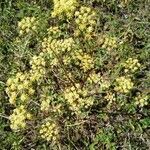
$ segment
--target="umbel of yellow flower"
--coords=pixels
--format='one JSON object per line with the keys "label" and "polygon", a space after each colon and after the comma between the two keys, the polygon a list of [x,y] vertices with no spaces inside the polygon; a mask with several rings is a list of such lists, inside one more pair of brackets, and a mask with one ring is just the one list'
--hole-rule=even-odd
{"label": "umbel of yellow flower", "polygon": [[8,94],[9,98],[9,102],[12,104],[16,105],[18,103],[16,102],[23,103],[27,103],[30,98],[30,96],[34,94],[35,90],[33,88],[33,84],[36,80],[37,81],[45,75],[45,61],[43,57],[44,53],[41,53],[37,56],[33,56],[30,62],[31,68],[32,69],[28,72],[23,73],[21,72],[17,73],[14,77],[8,79],[7,83],[6,93]]}
{"label": "umbel of yellow flower", "polygon": [[82,57],[81,59],[80,57],[81,64],[80,65],[83,70],[86,71],[93,68],[94,67],[94,63],[92,62],[94,62],[93,58],[89,55],[88,54],[84,54]]}
{"label": "umbel of yellow flower", "polygon": [[45,61],[43,57],[43,55],[45,54],[41,53],[37,56],[33,56],[30,62],[31,68],[32,69],[28,72],[22,73],[24,72],[19,72],[13,77],[8,79],[6,85],[7,83],[6,93],[8,94],[9,98],[9,102],[12,104],[17,105],[21,103],[25,104],[35,92],[35,90],[33,88],[33,84],[35,81],[39,81],[39,79],[43,77],[45,74]]}
{"label": "umbel of yellow flower", "polygon": [[148,99],[149,99],[148,95],[140,94],[139,93],[137,97],[135,97],[135,105],[139,105],[137,106],[142,107],[148,105]]}
{"label": "umbel of yellow flower", "polygon": [[16,75],[17,76],[12,77],[8,79],[6,85],[7,83],[6,93],[8,94],[9,98],[9,102],[12,104],[16,105],[18,101],[20,103],[25,103],[29,100],[29,96],[33,95],[34,94],[34,90],[32,86],[32,82],[30,80],[29,74],[25,73],[18,72]]}
{"label": "umbel of yellow flower", "polygon": [[47,28],[48,36],[50,36],[54,38],[58,38],[61,34],[62,33],[58,26],[53,26],[55,27],[50,27],[48,30]]}
{"label": "umbel of yellow flower", "polygon": [[54,9],[52,13],[52,17],[61,17],[66,16],[67,18],[71,18],[73,16],[74,10],[75,12],[77,5],[78,7],[78,3],[77,0],[53,0],[54,4]]}
{"label": "umbel of yellow flower", "polygon": [[133,73],[139,69],[141,65],[140,64],[138,61],[138,59],[128,58],[124,64],[123,62],[123,65],[124,69],[125,67],[124,72],[129,73]]}
{"label": "umbel of yellow flower", "polygon": [[71,110],[75,112],[76,114],[80,114],[82,111],[82,109],[85,109],[93,105],[94,99],[92,97],[88,97],[88,90],[84,88],[81,89],[81,88],[80,84],[75,84],[75,87],[73,86],[66,89],[63,94],[64,97],[67,101],[69,105]]}
{"label": "umbel of yellow flower", "polygon": [[17,108],[13,110],[13,114],[9,116],[10,121],[11,123],[10,127],[14,130],[18,130],[23,129],[26,127],[26,120],[32,119],[31,118],[31,114],[27,112],[24,106],[22,105]]}
{"label": "umbel of yellow flower", "polygon": [[123,76],[116,79],[116,84],[114,89],[119,92],[124,93],[128,93],[133,87],[133,83],[130,78],[128,78]]}
{"label": "umbel of yellow flower", "polygon": [[31,68],[30,73],[31,75],[30,80],[33,81],[37,80],[37,81],[42,77],[45,75],[45,61],[43,57],[43,55],[45,54],[41,53],[37,56],[33,56],[30,62]]}
{"label": "umbel of yellow flower", "polygon": [[75,32],[76,35],[79,35],[81,33],[88,37],[94,32],[96,24],[96,13],[89,7],[81,6],[80,10],[75,12],[75,17],[76,17],[75,21],[77,25],[78,29]]}
{"label": "umbel of yellow flower", "polygon": [[49,96],[42,96],[40,100],[41,102],[41,110],[44,111],[48,111],[48,110],[50,106],[51,97]]}
{"label": "umbel of yellow flower", "polygon": [[30,32],[31,33],[32,32],[36,32],[38,23],[37,19],[34,17],[27,17],[23,18],[19,23],[18,21],[18,27],[20,31],[19,32],[20,35],[26,34]]}
{"label": "umbel of yellow flower", "polygon": [[87,86],[91,88],[91,91],[96,92],[96,91],[99,92],[105,91],[109,88],[111,84],[109,80],[102,76],[98,73],[95,73],[94,71],[90,73],[88,78],[87,79]]}
{"label": "umbel of yellow flower", "polygon": [[51,121],[47,121],[47,122],[41,125],[40,130],[39,132],[42,138],[48,141],[52,141],[55,142],[59,137],[59,129],[56,123]]}
{"label": "umbel of yellow flower", "polygon": [[71,37],[69,38],[57,40],[58,39],[53,39],[50,37],[47,38],[46,37],[42,43],[43,51],[45,52],[49,52],[47,53],[51,56],[49,57],[55,58],[61,54],[66,52],[70,52],[71,50],[75,48],[76,44],[75,46],[75,41]]}
{"label": "umbel of yellow flower", "polygon": [[108,50],[109,51],[113,49],[117,48],[117,38],[116,37],[112,37],[108,35],[101,35],[99,36],[97,41],[100,46],[101,44],[101,47]]}
{"label": "umbel of yellow flower", "polygon": [[103,98],[106,99],[109,103],[110,104],[114,101],[116,100],[115,95],[115,94],[111,92],[107,92],[107,95]]}
{"label": "umbel of yellow flower", "polygon": [[76,53],[72,53],[75,54],[71,57],[75,60],[77,60],[76,63],[78,65],[82,68],[80,69],[83,69],[84,73],[85,72],[93,68],[94,66],[94,60],[91,55],[85,53],[84,54],[82,50],[80,50],[78,51],[74,52]]}
{"label": "umbel of yellow flower", "polygon": [[91,84],[95,84],[100,83],[100,75],[95,73],[96,72],[92,72],[91,74],[90,72],[88,79],[87,77],[87,81]]}

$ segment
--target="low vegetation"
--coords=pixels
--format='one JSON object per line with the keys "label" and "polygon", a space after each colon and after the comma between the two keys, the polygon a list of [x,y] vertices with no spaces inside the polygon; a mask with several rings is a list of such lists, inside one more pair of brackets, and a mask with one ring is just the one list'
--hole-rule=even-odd
{"label": "low vegetation", "polygon": [[34,0],[30,1],[18,0],[4,0],[0,5],[0,145],[2,150],[52,150],[117,150],[121,149],[126,150],[146,150],[150,148],[150,93],[149,89],[150,81],[150,46],[149,29],[150,23],[149,10],[150,6],[148,0],[79,0]]}

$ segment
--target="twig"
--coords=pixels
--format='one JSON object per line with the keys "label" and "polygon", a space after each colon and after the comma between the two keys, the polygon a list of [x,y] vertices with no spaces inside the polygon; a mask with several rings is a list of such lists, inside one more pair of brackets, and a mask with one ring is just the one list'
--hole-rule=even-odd
{"label": "twig", "polygon": [[0,114],[0,117],[4,118],[9,120],[9,117],[5,116],[2,114]]}

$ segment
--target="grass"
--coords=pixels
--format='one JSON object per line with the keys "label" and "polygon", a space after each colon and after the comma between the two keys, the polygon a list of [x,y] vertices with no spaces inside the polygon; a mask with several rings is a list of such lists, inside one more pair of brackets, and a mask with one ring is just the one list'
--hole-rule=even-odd
{"label": "grass", "polygon": [[[10,104],[9,97],[6,92],[7,85],[6,81],[20,71],[25,72],[31,69],[29,63],[32,57],[39,54],[42,48],[41,43],[47,35],[47,29],[51,26],[57,25],[62,29],[62,34],[59,38],[64,39],[68,37],[74,37],[73,33],[76,27],[74,22],[74,18],[70,20],[59,18],[51,18],[51,13],[53,10],[53,2],[49,0],[35,0],[31,1],[19,0],[5,0],[0,3],[0,149],[5,150],[11,149],[14,150],[26,150],[30,149],[43,150],[56,149],[69,150],[97,150],[101,149],[116,150],[122,149],[137,150],[145,150],[150,148],[150,121],[149,98],[146,106],[142,107],[135,105],[134,102],[138,92],[149,97],[150,91],[149,92],[150,78],[149,72],[150,62],[150,42],[149,31],[150,22],[149,9],[150,5],[149,0],[123,0],[119,1],[115,0],[79,0],[80,6],[86,6],[95,10],[97,14],[97,22],[94,36],[90,39],[85,39],[83,35],[77,37],[77,45],[86,51],[93,57],[95,62],[94,71],[109,80],[111,85],[109,89],[101,91],[92,96],[94,103],[90,108],[84,110],[82,115],[73,114],[68,105],[59,94],[61,90],[65,92],[65,88],[75,84],[77,82],[83,85],[91,71],[84,72],[74,60],[70,66],[66,66],[61,63],[58,66],[51,69],[50,64],[51,59],[46,55],[47,74],[45,78],[34,84],[36,92],[32,99],[34,103],[25,104],[27,108],[33,115],[33,120],[28,122],[28,126],[24,129],[17,132],[10,128],[10,122],[9,117],[17,106]],[[122,64],[129,58],[137,58],[142,66],[132,76],[134,86],[128,94],[117,92],[113,89],[116,85],[116,79],[124,75]],[[41,138],[38,131],[41,124],[48,117],[57,122],[60,129],[60,140],[53,142],[49,142]],[[49,93],[47,94],[53,97],[54,105],[58,103],[62,103],[63,107],[62,113],[58,115],[50,112],[41,112],[39,108],[40,104],[39,95],[48,88]],[[29,34],[25,36],[19,36],[18,22],[27,16],[38,18],[40,25],[36,34]],[[103,35],[117,38],[117,48],[112,48],[112,51],[107,51],[107,48],[103,48],[99,41]],[[109,104],[104,98],[109,91],[115,94],[116,101]],[[87,87],[95,91],[100,87],[95,86]],[[68,75],[69,71],[74,76],[68,81]],[[17,37],[20,42],[16,42]],[[53,86],[51,88],[51,81]]]}

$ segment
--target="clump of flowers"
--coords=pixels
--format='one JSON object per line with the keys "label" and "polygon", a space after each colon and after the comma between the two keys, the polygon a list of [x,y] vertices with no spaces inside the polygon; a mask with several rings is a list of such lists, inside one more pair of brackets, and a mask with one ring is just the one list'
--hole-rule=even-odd
{"label": "clump of flowers", "polygon": [[47,29],[48,33],[48,36],[55,38],[56,38],[60,37],[61,33],[62,33],[58,26],[53,26],[55,27],[49,27],[51,28]]}
{"label": "clump of flowers", "polygon": [[115,88],[114,87],[115,91],[123,93],[127,93],[132,89],[134,84],[133,83],[130,78],[128,78],[123,76],[121,77],[120,77],[116,79]]}
{"label": "clump of flowers", "polygon": [[75,32],[76,35],[79,35],[80,33],[84,34],[88,37],[92,35],[93,35],[95,29],[96,23],[96,14],[94,10],[93,10],[89,7],[81,6],[80,10],[75,12],[75,17],[76,17],[75,21],[78,27],[78,28]]}
{"label": "clump of flowers", "polygon": [[32,32],[36,32],[37,30],[38,24],[38,20],[34,17],[27,17],[23,18],[19,23],[18,21],[18,27],[20,31],[19,32],[20,35],[27,34]]}
{"label": "clump of flowers", "polygon": [[41,110],[44,111],[48,111],[50,106],[50,102],[51,100],[50,96],[42,95],[41,100],[40,98],[41,104]]}
{"label": "clump of flowers", "polygon": [[48,52],[49,55],[53,58],[59,56],[58,54],[62,54],[62,53],[71,51],[75,46],[75,42],[74,42],[73,38],[68,38],[59,40],[55,39],[52,39],[52,37],[48,37],[47,39],[46,37],[42,43],[43,51],[46,52],[44,51]]}
{"label": "clump of flowers", "polygon": [[137,97],[135,97],[135,105],[138,105],[136,106],[142,107],[148,105],[148,99],[149,99],[148,95],[140,94],[139,93]]}
{"label": "clump of flowers", "polygon": [[51,141],[56,142],[54,141],[58,140],[59,136],[59,129],[56,123],[51,121],[47,121],[47,122],[41,125],[40,130],[39,132],[42,138],[48,141]]}
{"label": "clump of flowers", "polygon": [[37,80],[38,81],[42,76],[43,78],[43,74],[44,76],[46,71],[45,68],[45,61],[43,57],[44,53],[41,53],[37,56],[33,56],[30,62],[31,68],[30,73],[31,75],[30,80],[32,81],[36,81]]}
{"label": "clump of flowers", "polygon": [[100,75],[94,72],[92,72],[91,74],[90,72],[88,79],[87,77],[87,81],[91,84],[96,84],[100,82]]}
{"label": "clump of flowers", "polygon": [[75,63],[80,66],[81,69],[85,72],[93,68],[94,66],[94,60],[92,56],[86,53],[84,53],[81,49],[73,53],[73,54],[72,58],[77,61]]}
{"label": "clump of flowers", "polygon": [[52,54],[51,45],[52,41],[56,43],[56,38],[54,41],[53,38],[51,36],[47,36],[49,37],[43,39],[42,46],[43,53],[44,52],[49,52],[47,53]]}
{"label": "clump of flowers", "polygon": [[34,87],[33,89],[33,84],[34,82],[39,80],[45,73],[45,62],[43,58],[43,54],[42,53],[38,56],[33,56],[32,60],[30,62],[31,66],[31,70],[29,72],[21,73],[23,72],[18,72],[15,76],[10,78],[7,80],[7,84],[6,93],[8,94],[9,98],[9,102],[12,104],[17,105],[23,103],[23,104],[28,102],[30,100],[30,96],[32,96],[35,92]]}
{"label": "clump of flowers", "polygon": [[93,87],[94,85],[94,88],[94,89],[91,89],[94,90],[95,89],[97,92],[99,92],[107,90],[110,86],[111,85],[110,81],[99,74],[99,73],[92,72],[88,75],[90,76],[87,78],[87,83],[91,85],[93,85],[92,87],[93,88]]}
{"label": "clump of flowers", "polygon": [[33,95],[35,91],[34,90],[32,84],[31,80],[30,82],[30,77],[28,73],[24,73],[18,72],[20,73],[17,73],[15,77],[12,77],[7,80],[7,84],[6,93],[7,93],[9,97],[9,101],[10,103],[15,105],[19,103],[25,103],[29,100],[29,96]]}
{"label": "clump of flowers", "polygon": [[94,62],[93,58],[89,55],[87,54],[85,54],[79,57],[76,57],[82,62],[80,64],[82,70],[83,68],[84,73],[85,72],[88,70],[92,69],[94,66]]}
{"label": "clump of flowers", "polygon": [[66,16],[67,18],[71,18],[73,16],[74,10],[75,12],[77,5],[78,7],[78,3],[77,0],[54,0],[54,9],[52,13],[52,17],[61,17]]}
{"label": "clump of flowers", "polygon": [[31,117],[32,117],[30,113],[28,113],[23,105],[22,105],[17,108],[13,110],[13,114],[9,116],[9,117],[11,124],[10,126],[12,129],[18,131],[16,130],[24,129],[26,126],[26,121],[31,119]]}
{"label": "clump of flowers", "polygon": [[109,104],[110,104],[116,100],[115,94],[111,92],[107,92],[106,96],[103,98],[109,102]]}
{"label": "clump of flowers", "polygon": [[88,90],[85,88],[81,88],[80,84],[74,84],[76,85],[68,88],[67,87],[63,94],[65,99],[66,99],[69,105],[70,109],[76,113],[76,114],[80,114],[82,111],[82,109],[85,109],[93,105],[94,100],[93,98],[88,96]]}
{"label": "clump of flowers", "polygon": [[101,47],[107,49],[109,51],[115,48],[117,48],[117,38],[116,37],[112,37],[107,35],[103,35],[99,37],[98,36],[98,41],[97,41],[100,46],[101,44]]}
{"label": "clump of flowers", "polygon": [[125,68],[124,71],[126,73],[133,73],[139,69],[141,65],[140,64],[138,60],[139,59],[128,58],[124,64],[123,62],[123,67]]}
{"label": "clump of flowers", "polygon": [[101,77],[100,84],[99,82],[100,86],[100,90],[103,91],[104,91],[109,88],[111,84],[109,80],[104,78],[105,77]]}

